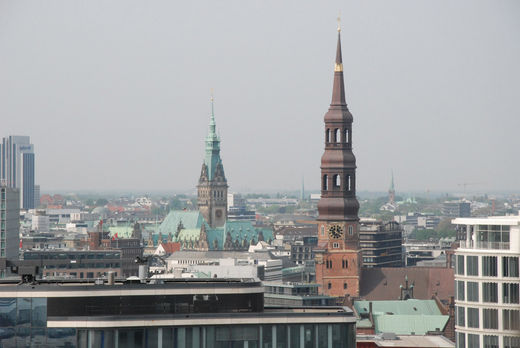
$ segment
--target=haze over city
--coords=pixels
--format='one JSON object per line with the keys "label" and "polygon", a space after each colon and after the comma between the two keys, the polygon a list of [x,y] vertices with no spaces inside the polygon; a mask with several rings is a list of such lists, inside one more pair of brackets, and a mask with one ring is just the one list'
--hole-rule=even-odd
{"label": "haze over city", "polygon": [[125,1],[54,2],[0,1],[0,115],[3,134],[30,135],[36,154],[36,180],[44,191],[53,189],[98,190],[118,189],[167,190],[194,190],[200,172],[210,112],[210,90],[214,88],[216,123],[222,139],[222,157],[231,190],[298,189],[304,176],[308,189],[319,188],[320,158],[323,151],[323,116],[330,102],[336,43],[336,18],[340,12],[347,102],[354,117],[355,134],[353,141],[358,167],[357,190],[386,190],[393,169],[398,190],[461,190],[461,183],[476,183],[471,189],[491,190],[520,189],[517,139],[520,68],[520,4],[515,1],[488,2],[482,1],[433,2],[393,1],[307,3],[296,1],[217,2]]}

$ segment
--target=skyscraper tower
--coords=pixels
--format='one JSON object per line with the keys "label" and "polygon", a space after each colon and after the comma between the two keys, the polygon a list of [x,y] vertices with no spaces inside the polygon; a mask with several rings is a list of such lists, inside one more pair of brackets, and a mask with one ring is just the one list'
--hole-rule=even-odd
{"label": "skyscraper tower", "polygon": [[8,187],[18,188],[20,192],[20,207],[23,209],[30,209],[34,208],[35,172],[35,164],[34,145],[30,143],[30,136],[9,136],[3,138],[0,148],[0,179],[3,179]]}
{"label": "skyscraper tower", "polygon": [[4,278],[9,273],[5,267],[6,260],[13,261],[18,260],[19,244],[20,204],[20,196],[18,188],[8,187],[5,180],[0,180],[0,278]]}
{"label": "skyscraper tower", "polygon": [[395,194],[394,177],[393,172],[392,170],[391,181],[391,182],[389,190],[389,203],[394,204],[395,202]]}
{"label": "skyscraper tower", "polygon": [[338,37],[333,86],[332,99],[329,109],[324,118],[325,126],[325,150],[321,160],[321,198],[318,204],[318,249],[316,253],[316,274],[317,282],[321,283],[323,293],[333,296],[343,296],[347,294],[354,296],[359,296],[359,277],[362,258],[359,246],[358,217],[359,204],[356,195],[356,161],[352,149],[352,126],[353,118],[346,104],[343,71],[340,34],[340,29],[338,25]]}
{"label": "skyscraper tower", "polygon": [[198,204],[199,210],[211,228],[224,226],[227,218],[227,191],[228,187],[220,154],[220,138],[216,132],[216,126],[214,114],[214,101],[212,96],[211,101],[211,113],[208,134],[206,138],[205,157],[202,167],[198,187]]}

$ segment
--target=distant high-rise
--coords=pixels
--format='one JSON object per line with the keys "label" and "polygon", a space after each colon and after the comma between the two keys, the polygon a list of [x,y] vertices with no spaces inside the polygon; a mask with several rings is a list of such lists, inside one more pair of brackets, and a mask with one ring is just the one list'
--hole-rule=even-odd
{"label": "distant high-rise", "polygon": [[33,209],[35,200],[35,164],[34,145],[30,143],[30,136],[9,136],[3,138],[0,148],[0,179],[4,180],[8,187],[18,188],[20,192],[20,207],[23,209]]}
{"label": "distant high-rise", "polygon": [[18,260],[19,240],[19,227],[20,205],[19,201],[20,197],[19,190],[5,185],[5,181],[0,182],[0,278],[5,277],[7,272],[5,267],[1,266],[4,265],[6,260]]}
{"label": "distant high-rise", "polygon": [[40,204],[40,185],[35,185],[34,188],[34,208],[38,208]]}

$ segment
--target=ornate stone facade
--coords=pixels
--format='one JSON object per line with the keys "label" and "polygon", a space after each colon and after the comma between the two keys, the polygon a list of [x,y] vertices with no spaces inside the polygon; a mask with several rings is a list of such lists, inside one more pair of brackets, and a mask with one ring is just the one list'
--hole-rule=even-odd
{"label": "ornate stone facade", "polygon": [[216,126],[213,108],[213,97],[212,99],[212,109],[209,126],[209,131],[206,140],[205,158],[202,166],[201,173],[197,187],[198,191],[198,207],[204,218],[211,228],[220,227],[225,224],[227,217],[227,191],[228,187],[220,154],[220,138],[216,133]]}

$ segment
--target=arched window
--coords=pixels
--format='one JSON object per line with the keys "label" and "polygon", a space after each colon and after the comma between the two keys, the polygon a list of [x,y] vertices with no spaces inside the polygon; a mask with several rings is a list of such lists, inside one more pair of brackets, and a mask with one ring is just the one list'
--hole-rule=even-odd
{"label": "arched window", "polygon": [[344,260],[346,259],[342,260],[342,268],[348,268],[348,260]]}
{"label": "arched window", "polygon": [[323,236],[325,231],[325,227],[323,226],[321,226],[321,235]]}
{"label": "arched window", "polygon": [[333,182],[334,188],[339,188],[341,184],[341,180],[340,175],[337,174],[333,176]]}
{"label": "arched window", "polygon": [[330,129],[326,129],[326,135],[325,133],[326,138],[326,142],[327,144],[330,143],[331,138]]}
{"label": "arched window", "polygon": [[329,281],[328,285],[328,289],[331,289],[332,285]]}
{"label": "arched window", "polygon": [[344,131],[344,141],[345,143],[349,143],[349,131],[350,130],[346,129]]}
{"label": "arched window", "polygon": [[323,177],[322,189],[325,191],[328,190],[328,175],[325,174]]}
{"label": "arched window", "polygon": [[347,283],[344,283],[343,286],[344,289],[347,289]]}
{"label": "arched window", "polygon": [[334,135],[334,142],[336,143],[340,143],[341,141],[341,130],[337,128],[336,130],[335,128]]}
{"label": "arched window", "polygon": [[353,226],[349,226],[348,229],[348,233],[349,235],[353,235]]}
{"label": "arched window", "polygon": [[351,175],[347,175],[346,178],[346,189],[347,191],[351,191],[352,185]]}

